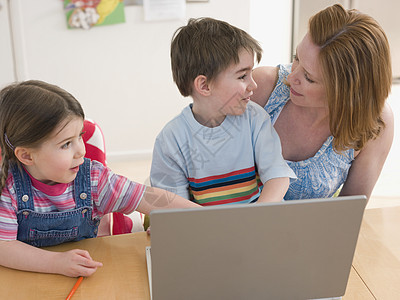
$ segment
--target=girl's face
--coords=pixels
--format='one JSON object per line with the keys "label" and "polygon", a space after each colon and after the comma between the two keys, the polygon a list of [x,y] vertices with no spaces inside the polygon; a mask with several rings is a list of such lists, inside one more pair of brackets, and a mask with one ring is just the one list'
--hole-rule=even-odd
{"label": "girl's face", "polygon": [[31,154],[32,164],[26,167],[29,173],[36,179],[46,184],[67,183],[72,182],[75,178],[78,172],[80,164],[83,164],[85,152],[86,152],[84,143],[82,138],[83,122],[82,118],[76,116],[61,123],[53,132],[47,140],[42,143],[39,147],[31,150]]}
{"label": "girl's face", "polygon": [[322,79],[322,74],[320,65],[318,61],[318,58],[320,50],[318,46],[313,43],[308,33],[307,34],[299,45],[298,45],[294,61],[292,67],[292,71],[287,78],[287,80],[290,85],[290,98],[293,103],[300,106],[311,107],[327,107],[325,88]]}

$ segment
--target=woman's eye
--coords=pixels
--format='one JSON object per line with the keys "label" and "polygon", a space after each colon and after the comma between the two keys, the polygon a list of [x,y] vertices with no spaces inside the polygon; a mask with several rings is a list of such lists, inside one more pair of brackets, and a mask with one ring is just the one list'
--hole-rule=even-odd
{"label": "woman's eye", "polygon": [[307,73],[304,74],[306,80],[311,83],[314,83],[314,81],[308,77]]}

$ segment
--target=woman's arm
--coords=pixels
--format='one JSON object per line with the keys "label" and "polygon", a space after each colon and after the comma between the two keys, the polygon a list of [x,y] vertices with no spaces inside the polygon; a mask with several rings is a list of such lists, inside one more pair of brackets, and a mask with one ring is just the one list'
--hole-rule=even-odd
{"label": "woman's arm", "polygon": [[197,208],[201,206],[189,200],[177,195],[173,193],[159,188],[153,187],[146,187],[143,197],[136,210],[140,212],[145,214],[149,214],[151,210],[157,209],[174,208]]}
{"label": "woman's arm", "polygon": [[394,120],[393,113],[389,105],[386,104],[382,114],[383,121],[385,122],[386,126],[379,136],[374,140],[369,141],[356,157],[351,167],[346,181],[340,193],[341,196],[350,195],[366,195],[369,200],[369,198],[380,174],[392,144],[394,133]]}
{"label": "woman's arm", "polygon": [[102,266],[102,263],[94,261],[90,256],[88,252],[84,250],[76,249],[64,252],[53,252],[38,248],[32,246],[16,240],[12,241],[0,241],[0,265],[10,268],[26,271],[61,274],[67,276],[73,277],[84,276],[91,276],[97,269],[97,268]]}
{"label": "woman's arm", "polygon": [[253,94],[250,99],[264,108],[275,86],[278,79],[278,67],[273,67],[263,66],[254,69],[252,73],[253,78],[257,85],[257,88],[253,92]]}

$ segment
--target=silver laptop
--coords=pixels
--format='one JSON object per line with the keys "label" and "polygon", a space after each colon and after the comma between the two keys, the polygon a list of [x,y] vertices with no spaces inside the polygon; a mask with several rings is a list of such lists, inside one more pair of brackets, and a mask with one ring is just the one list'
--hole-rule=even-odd
{"label": "silver laptop", "polygon": [[151,256],[148,248],[149,272],[150,292],[154,300],[203,299],[313,299],[342,297],[345,292],[364,211],[367,201],[365,195],[324,199],[286,201],[278,203],[216,206],[196,209],[162,210],[151,212]]}

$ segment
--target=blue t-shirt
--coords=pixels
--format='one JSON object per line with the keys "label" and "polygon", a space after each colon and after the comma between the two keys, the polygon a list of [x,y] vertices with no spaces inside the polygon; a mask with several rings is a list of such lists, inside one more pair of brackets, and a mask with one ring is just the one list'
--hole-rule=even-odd
{"label": "blue t-shirt", "polygon": [[[340,187],[346,180],[349,170],[354,159],[354,148],[340,153],[335,152],[332,145],[333,136],[330,136],[314,156],[302,161],[287,161],[288,164],[296,174],[297,180],[292,180],[284,199],[288,200],[318,198],[324,198],[331,197]],[[291,69],[291,65],[279,65],[278,79],[277,83],[266,104],[265,109],[271,118],[272,124],[274,124],[283,108],[290,98],[290,92],[289,88],[284,82]]]}
{"label": "blue t-shirt", "polygon": [[262,184],[273,178],[286,177],[295,178],[294,174],[282,157],[280,140],[270,121],[268,114],[257,104],[249,102],[245,112],[241,115],[228,115],[219,126],[212,128],[206,127],[197,122],[193,115],[190,105],[183,109],[182,113],[169,122],[157,137],[154,148],[151,171],[151,185],[168,190],[202,205],[216,205],[232,203],[247,203],[256,201],[260,195]]}

